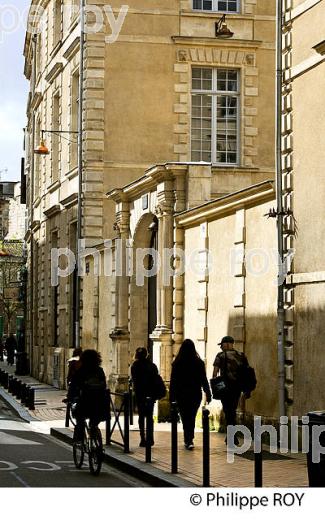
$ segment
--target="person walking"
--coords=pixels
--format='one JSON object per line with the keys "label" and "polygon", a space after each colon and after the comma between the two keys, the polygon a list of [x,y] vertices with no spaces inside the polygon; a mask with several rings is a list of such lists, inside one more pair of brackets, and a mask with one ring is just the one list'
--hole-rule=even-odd
{"label": "person walking", "polygon": [[186,449],[191,450],[194,448],[194,439],[195,421],[198,409],[202,400],[202,388],[205,393],[207,403],[211,402],[211,393],[207,377],[204,363],[197,352],[193,341],[189,339],[185,339],[182,344],[176,357],[172,364],[172,368],[170,386],[170,402],[176,401],[180,414],[183,426],[184,434],[184,445]]}
{"label": "person walking", "polygon": [[10,333],[9,337],[7,338],[5,343],[5,347],[7,354],[7,364],[12,366],[14,363],[15,352],[17,348],[17,343],[13,333]]}
{"label": "person walking", "polygon": [[[138,421],[140,432],[140,447],[146,447],[147,442],[152,446],[154,445],[153,426],[153,410],[155,402],[155,381],[158,375],[158,371],[157,367],[148,357],[148,350],[144,347],[138,347],[135,352],[134,361],[131,367],[131,373],[135,394],[138,413]],[[146,439],[145,431],[145,417],[148,416],[148,435]]]}
{"label": "person walking", "polygon": [[[248,367],[248,361],[244,353],[235,350],[234,345],[234,338],[230,336],[224,336],[219,344],[222,351],[218,353],[214,361],[213,378],[221,375],[226,385],[225,396],[221,400],[226,423],[226,427],[236,425],[236,412],[241,394],[242,390],[241,388],[240,373],[242,367]],[[237,435],[235,435],[234,441],[237,446],[239,442]],[[227,435],[225,441],[227,444]]]}

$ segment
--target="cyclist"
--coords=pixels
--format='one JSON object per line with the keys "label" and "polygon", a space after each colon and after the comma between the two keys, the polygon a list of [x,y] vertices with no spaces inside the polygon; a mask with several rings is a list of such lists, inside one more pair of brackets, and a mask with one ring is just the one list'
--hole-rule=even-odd
{"label": "cyclist", "polygon": [[85,420],[89,417],[90,428],[96,428],[101,421],[105,420],[108,412],[108,407],[106,387],[106,379],[105,374],[100,365],[102,361],[99,353],[95,350],[87,349],[80,354],[80,366],[73,376],[70,383],[68,391],[68,398],[72,405],[72,410],[76,420],[76,424],[74,434],[74,442],[83,441],[84,435]]}

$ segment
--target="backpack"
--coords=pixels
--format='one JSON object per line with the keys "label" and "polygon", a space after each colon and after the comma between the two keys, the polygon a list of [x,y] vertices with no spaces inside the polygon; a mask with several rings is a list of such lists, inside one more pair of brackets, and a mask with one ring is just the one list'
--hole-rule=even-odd
{"label": "backpack", "polygon": [[165,397],[167,392],[166,387],[162,378],[159,374],[154,375],[153,386],[153,397],[155,400],[159,400]]}
{"label": "backpack", "polygon": [[256,388],[257,382],[256,376],[254,368],[247,364],[240,366],[239,375],[239,379],[240,385],[242,392],[247,393],[251,393]]}

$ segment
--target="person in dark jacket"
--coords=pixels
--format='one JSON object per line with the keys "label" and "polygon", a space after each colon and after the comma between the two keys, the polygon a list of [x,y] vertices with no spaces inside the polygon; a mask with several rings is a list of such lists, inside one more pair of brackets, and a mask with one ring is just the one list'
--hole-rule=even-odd
{"label": "person in dark jacket", "polygon": [[[225,397],[221,400],[226,423],[226,427],[236,425],[236,412],[241,394],[241,390],[239,378],[239,371],[241,366],[248,366],[248,361],[244,353],[235,350],[234,345],[235,342],[233,337],[229,336],[224,336],[219,344],[221,347],[222,352],[219,352],[216,357],[214,363],[213,378],[221,375],[227,383],[227,391]],[[234,438],[234,442],[237,446],[239,443],[238,435],[236,434]],[[249,397],[249,395],[244,393],[245,397]],[[225,441],[227,444],[227,435]]]}
{"label": "person in dark jacket", "polygon": [[14,363],[15,352],[17,349],[17,342],[15,338],[13,333],[10,333],[9,337],[7,338],[5,343],[5,347],[7,354],[7,364],[9,365],[13,365]]}
{"label": "person in dark jacket", "polygon": [[81,441],[84,435],[85,418],[90,418],[90,427],[97,427],[100,422],[106,419],[109,405],[107,401],[106,382],[105,374],[100,365],[102,361],[99,353],[96,350],[88,349],[83,351],[80,357],[80,366],[71,379],[68,391],[68,398],[75,410],[74,413],[76,420],[76,425],[74,435],[74,440]]}
{"label": "person in dark jacket", "polygon": [[211,393],[206,374],[205,366],[195,348],[194,342],[189,339],[185,339],[181,346],[177,355],[172,365],[170,388],[170,401],[177,403],[183,425],[184,435],[184,444],[186,449],[192,450],[194,447],[194,439],[195,421],[198,409],[202,400],[202,388],[205,393],[207,402],[211,402]]}
{"label": "person in dark jacket", "polygon": [[69,385],[74,375],[81,365],[80,357],[82,353],[82,349],[83,348],[79,347],[73,350],[73,354],[71,358],[68,361],[67,385]]}
{"label": "person in dark jacket", "polygon": [[[147,349],[143,347],[136,348],[135,359],[131,367],[131,374],[134,387],[139,418],[140,440],[140,447],[145,447],[147,442],[149,442],[151,446],[154,445],[153,430],[153,410],[155,401],[154,394],[154,382],[158,372],[157,366],[148,358],[148,353]],[[148,427],[149,434],[147,440],[145,433],[145,420],[146,414],[148,414],[149,428]]]}

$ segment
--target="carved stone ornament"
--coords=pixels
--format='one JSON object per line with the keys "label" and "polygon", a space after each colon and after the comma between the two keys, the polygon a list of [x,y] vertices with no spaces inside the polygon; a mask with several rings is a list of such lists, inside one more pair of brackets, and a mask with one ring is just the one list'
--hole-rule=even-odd
{"label": "carved stone ornament", "polygon": [[188,55],[187,50],[178,50],[177,53],[177,60],[180,62],[186,62],[188,58]]}

